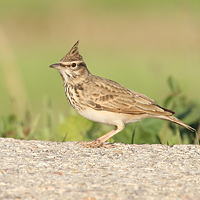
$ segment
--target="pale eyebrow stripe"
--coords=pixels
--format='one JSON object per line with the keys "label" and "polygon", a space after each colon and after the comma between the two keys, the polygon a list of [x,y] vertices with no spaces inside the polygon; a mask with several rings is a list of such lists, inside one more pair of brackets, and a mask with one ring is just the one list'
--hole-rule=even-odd
{"label": "pale eyebrow stripe", "polygon": [[60,64],[65,65],[72,65],[70,64],[74,63],[78,64],[84,62],[82,61],[73,61],[69,62],[59,62]]}

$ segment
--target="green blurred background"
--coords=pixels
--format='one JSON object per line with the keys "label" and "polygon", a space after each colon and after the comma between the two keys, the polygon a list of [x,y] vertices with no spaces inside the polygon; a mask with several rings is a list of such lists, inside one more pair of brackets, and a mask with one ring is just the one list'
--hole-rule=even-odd
{"label": "green blurred background", "polygon": [[186,96],[191,100],[198,101],[200,94],[200,1],[196,0],[187,1],[183,0],[153,0],[145,1],[127,0],[123,1],[117,0],[104,1],[78,0],[71,1],[63,0],[46,0],[42,1],[36,0],[24,0],[18,1],[10,0],[1,2],[0,13],[0,116],[7,116],[13,113],[21,118],[27,118],[27,109],[34,119],[41,120],[38,116],[45,107],[51,107],[50,111],[53,118],[53,126],[58,126],[59,120],[74,113],[69,106],[65,96],[61,78],[56,70],[50,69],[48,66],[59,61],[70,49],[76,41],[80,39],[79,50],[89,69],[93,74],[114,80],[133,90],[147,95],[163,106],[163,102],[170,91],[167,82],[169,75],[177,80],[181,86],[181,94]]}

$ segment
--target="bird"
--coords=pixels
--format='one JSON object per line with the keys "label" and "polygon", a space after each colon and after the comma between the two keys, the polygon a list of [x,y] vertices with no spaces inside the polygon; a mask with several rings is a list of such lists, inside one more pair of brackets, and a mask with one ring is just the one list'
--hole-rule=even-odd
{"label": "bird", "polygon": [[93,141],[85,143],[85,147],[97,148],[105,145],[105,142],[110,138],[124,129],[126,124],[137,122],[145,118],[156,118],[169,121],[175,123],[188,129],[191,131],[195,131],[195,129],[186,124],[174,116],[175,112],[171,110],[162,107],[155,103],[155,101],[143,94],[133,91],[114,81],[94,75],[89,71],[86,64],[83,60],[83,57],[79,53],[78,44],[79,46],[79,39],[67,54],[57,63],[48,66],[58,70],[62,78],[66,96],[69,103],[80,115],[92,121],[115,126],[115,128],[109,132]]}

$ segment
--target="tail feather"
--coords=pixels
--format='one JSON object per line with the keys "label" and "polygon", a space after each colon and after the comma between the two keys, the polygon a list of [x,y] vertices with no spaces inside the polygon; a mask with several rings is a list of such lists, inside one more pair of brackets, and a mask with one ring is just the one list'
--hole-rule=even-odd
{"label": "tail feather", "polygon": [[166,120],[177,124],[182,126],[187,129],[193,132],[196,131],[195,129],[188,125],[183,122],[177,118],[171,115],[169,116],[162,115],[164,116],[159,116],[155,118],[157,118]]}

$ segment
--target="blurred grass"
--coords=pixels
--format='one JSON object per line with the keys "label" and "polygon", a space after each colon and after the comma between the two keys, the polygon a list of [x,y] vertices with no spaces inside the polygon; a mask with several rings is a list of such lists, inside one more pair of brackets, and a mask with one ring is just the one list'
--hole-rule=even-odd
{"label": "blurred grass", "polygon": [[[32,117],[28,126],[39,127],[36,132],[28,134],[27,138],[31,138],[35,134],[47,135],[42,138],[55,139],[54,128],[65,122],[65,117],[70,117],[73,112],[67,103],[61,79],[57,72],[48,68],[49,65],[61,59],[78,39],[80,40],[80,52],[92,73],[107,78],[114,80],[133,90],[143,93],[156,100],[158,104],[163,105],[166,95],[172,93],[165,81],[170,76],[174,77],[181,85],[181,95],[187,96],[189,100],[196,101],[200,98],[200,81],[199,77],[200,73],[200,2],[196,0],[186,1],[168,0],[133,1],[129,0],[123,1],[116,0],[106,1],[83,1],[79,0],[71,1],[62,0],[58,1],[30,1],[22,0],[18,2],[13,0],[1,2],[0,13],[0,28],[5,32],[5,37],[0,34],[0,39],[8,41],[10,50],[14,58],[14,63],[4,49],[8,48],[2,42],[0,47],[1,51],[0,62],[0,116],[11,123],[27,124],[25,110],[29,109]],[[105,125],[99,133],[95,125],[88,124],[82,118],[78,119],[86,127],[79,139],[84,138],[86,134],[92,135],[93,129],[98,136],[109,129]],[[46,116],[44,112],[47,99],[51,100],[52,125],[44,123],[40,116]],[[126,141],[130,141],[135,125],[128,125],[126,130],[130,130]],[[134,142],[143,141],[137,135],[138,127],[135,132]],[[155,124],[154,120],[147,120],[141,124]],[[178,113],[182,112],[177,105],[172,108]],[[19,87],[14,83],[14,76],[18,79]],[[150,137],[148,142],[159,141]],[[13,93],[9,88],[13,85]],[[158,131],[157,129],[152,127],[152,131]],[[69,130],[67,138],[71,137]],[[18,87],[24,88],[19,91]],[[186,106],[191,107],[192,103]],[[159,130],[162,125],[158,125]]]}

